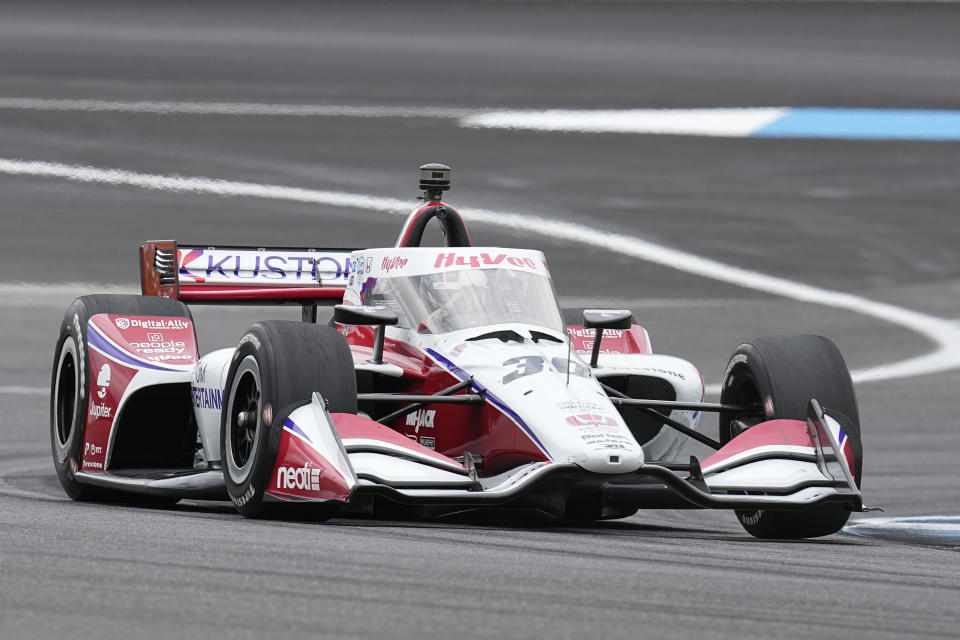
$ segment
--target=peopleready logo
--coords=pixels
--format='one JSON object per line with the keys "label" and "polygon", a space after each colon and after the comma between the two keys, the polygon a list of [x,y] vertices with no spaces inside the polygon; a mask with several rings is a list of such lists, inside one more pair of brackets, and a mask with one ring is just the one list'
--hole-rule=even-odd
{"label": "peopleready logo", "polygon": [[163,342],[133,342],[129,343],[138,353],[153,354],[174,354],[178,355],[183,354],[186,350],[186,343],[182,341],[165,341]]}
{"label": "peopleready logo", "polygon": [[320,491],[320,481],[321,469],[312,467],[309,461],[302,467],[292,467],[282,466],[278,468],[277,477],[277,483],[278,489],[290,489]]}
{"label": "peopleready logo", "polygon": [[124,330],[131,328],[155,329],[160,330],[167,329],[172,330],[190,328],[190,324],[187,320],[170,318],[160,319],[143,319],[119,317],[114,320],[116,325],[119,329]]}

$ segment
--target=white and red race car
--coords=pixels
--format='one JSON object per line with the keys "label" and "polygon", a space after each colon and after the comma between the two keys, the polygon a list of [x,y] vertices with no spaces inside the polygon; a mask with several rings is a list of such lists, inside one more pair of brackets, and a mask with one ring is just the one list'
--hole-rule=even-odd
{"label": "white and red race car", "polygon": [[[410,215],[395,247],[359,250],[293,249],[182,246],[172,241],[148,242],[141,247],[142,296],[92,295],[78,298],[66,312],[54,353],[51,401],[51,439],[55,468],[66,493],[74,499],[230,499],[243,516],[309,514],[321,520],[337,512],[392,512],[431,518],[481,508],[551,519],[585,520],[627,517],[641,508],[733,508],[747,532],[759,537],[814,537],[839,531],[852,511],[863,510],[860,483],[862,452],[857,405],[846,365],[833,342],[818,336],[771,336],[740,345],[731,356],[719,403],[705,403],[701,372],[686,360],[653,353],[647,332],[624,310],[584,310],[574,318],[559,308],[546,261],[540,251],[473,246],[460,215],[440,198],[449,185],[449,169],[440,164],[420,168],[426,202]],[[265,321],[252,324],[235,346],[199,356],[189,303],[238,304],[299,303],[304,322]],[[696,431],[702,412],[720,413],[719,442]],[[447,246],[419,247],[426,223],[438,220]],[[690,437],[717,450],[704,460],[679,455]],[[319,304],[335,304],[331,326],[315,323]]]}

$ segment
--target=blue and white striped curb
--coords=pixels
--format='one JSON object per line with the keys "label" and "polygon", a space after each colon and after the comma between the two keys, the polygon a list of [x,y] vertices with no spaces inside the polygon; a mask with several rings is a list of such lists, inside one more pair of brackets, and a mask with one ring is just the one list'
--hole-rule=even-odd
{"label": "blue and white striped curb", "polygon": [[699,109],[568,110],[514,111],[492,111],[465,117],[460,122],[469,127],[568,132],[651,134],[732,137],[863,139],[916,140],[960,140],[960,111],[937,110],[861,109],[836,108],[705,108]]}

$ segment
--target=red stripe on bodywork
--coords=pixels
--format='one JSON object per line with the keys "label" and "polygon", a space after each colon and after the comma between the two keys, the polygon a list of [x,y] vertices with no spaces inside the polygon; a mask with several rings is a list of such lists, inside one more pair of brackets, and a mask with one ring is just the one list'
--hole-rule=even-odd
{"label": "red stripe on bodywork", "polygon": [[412,229],[414,224],[425,211],[431,207],[439,205],[444,203],[438,201],[434,201],[426,204],[414,211],[408,218],[402,230],[396,246],[399,247],[406,247]]}
{"label": "red stripe on bodywork", "polygon": [[[422,410],[435,411],[434,428],[422,428],[406,424],[405,417],[398,418],[389,427],[412,441],[425,437],[433,439],[435,450],[448,458],[460,456],[468,451],[483,458],[482,475],[494,475],[523,464],[550,460],[525,432],[507,415],[489,402],[481,405],[426,404]],[[384,362],[400,366],[404,371],[404,377],[397,380],[394,392],[432,394],[454,385],[461,381],[435,362],[423,352],[409,344],[387,338],[383,355]],[[337,325],[345,334],[348,344],[360,360],[366,359],[373,341],[373,330],[369,327],[345,327]],[[404,403],[397,403],[392,409],[401,407]]]}
{"label": "red stripe on bodywork", "polygon": [[407,449],[445,463],[463,467],[454,460],[421,445],[412,439],[382,424],[362,416],[353,414],[333,413],[331,416],[341,439],[368,439],[377,440]]}
{"label": "red stripe on bodywork", "polygon": [[755,448],[767,446],[786,446],[813,447],[805,421],[782,419],[778,419],[757,424],[734,438],[720,449],[702,462],[702,467],[707,468],[739,454]]}
{"label": "red stripe on bodywork", "polygon": [[180,300],[187,302],[227,302],[231,301],[286,300],[339,299],[343,298],[345,287],[269,287],[198,285],[180,284]]}

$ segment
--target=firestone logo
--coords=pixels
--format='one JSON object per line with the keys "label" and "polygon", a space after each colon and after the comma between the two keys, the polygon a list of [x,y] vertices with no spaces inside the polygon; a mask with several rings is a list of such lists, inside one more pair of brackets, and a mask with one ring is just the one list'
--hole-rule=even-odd
{"label": "firestone logo", "polygon": [[303,467],[294,467],[282,466],[278,468],[277,475],[277,485],[279,489],[292,489],[316,491],[320,491],[320,481],[321,469],[312,467],[310,462],[306,462]]}
{"label": "firestone logo", "polygon": [[381,268],[388,273],[394,269],[402,269],[407,264],[408,260],[400,257],[384,257],[382,263]]}

